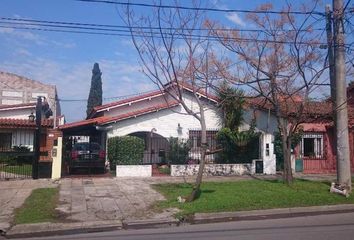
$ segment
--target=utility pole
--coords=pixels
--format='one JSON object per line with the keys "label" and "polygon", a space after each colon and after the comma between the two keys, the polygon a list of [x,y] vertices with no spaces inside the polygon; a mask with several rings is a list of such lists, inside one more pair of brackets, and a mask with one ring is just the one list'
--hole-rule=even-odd
{"label": "utility pole", "polygon": [[37,98],[37,99],[35,119],[36,125],[35,133],[34,138],[34,154],[32,176],[33,179],[38,179],[39,175],[38,167],[39,165],[40,151],[40,146],[41,128],[42,108],[42,99],[39,95]]}
{"label": "utility pole", "polygon": [[335,65],[333,47],[333,40],[332,23],[332,19],[331,6],[328,4],[325,9],[326,15],[326,22],[327,42],[328,55],[329,67],[330,81],[331,95],[333,114],[335,114],[336,91],[335,80]]}
{"label": "utility pole", "polygon": [[346,83],[345,60],[345,55],[344,40],[345,42],[343,20],[344,15],[343,6],[343,0],[333,0],[334,35],[334,55],[335,67],[334,74],[335,78],[336,96],[335,106],[336,112],[336,131],[337,145],[336,149],[337,161],[337,181],[341,186],[346,187],[351,191],[351,175],[350,160],[349,145],[348,122],[347,100]]}

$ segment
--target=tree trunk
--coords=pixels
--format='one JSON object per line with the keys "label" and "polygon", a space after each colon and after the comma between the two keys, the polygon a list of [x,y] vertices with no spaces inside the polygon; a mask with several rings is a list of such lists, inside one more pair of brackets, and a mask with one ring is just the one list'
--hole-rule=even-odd
{"label": "tree trunk", "polygon": [[282,138],[283,147],[284,163],[283,181],[288,185],[291,185],[293,182],[293,178],[291,164],[291,144],[289,140],[288,141],[288,136],[284,136],[288,134],[284,134],[284,135]]}
{"label": "tree trunk", "polygon": [[206,126],[204,112],[203,106],[199,106],[200,110],[200,114],[201,134],[201,158],[199,164],[199,168],[198,173],[195,184],[194,183],[193,189],[190,195],[186,198],[186,202],[191,202],[198,198],[200,194],[200,188],[202,181],[203,174],[205,165],[205,159],[207,147],[206,130]]}

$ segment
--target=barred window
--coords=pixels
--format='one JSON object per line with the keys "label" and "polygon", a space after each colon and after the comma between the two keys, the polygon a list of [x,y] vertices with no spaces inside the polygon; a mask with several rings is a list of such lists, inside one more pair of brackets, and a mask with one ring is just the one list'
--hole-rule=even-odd
{"label": "barred window", "polygon": [[323,134],[319,133],[308,133],[303,135],[301,143],[301,154],[303,157],[314,158],[323,158]]}
{"label": "barred window", "polygon": [[[191,140],[191,144],[192,148],[197,148],[201,147],[201,130],[189,130],[189,139]],[[207,130],[206,132],[207,142],[209,149],[212,149],[216,147],[216,135],[218,132],[218,130]]]}
{"label": "barred window", "polygon": [[0,151],[7,151],[11,150],[12,146],[12,133],[0,133]]}

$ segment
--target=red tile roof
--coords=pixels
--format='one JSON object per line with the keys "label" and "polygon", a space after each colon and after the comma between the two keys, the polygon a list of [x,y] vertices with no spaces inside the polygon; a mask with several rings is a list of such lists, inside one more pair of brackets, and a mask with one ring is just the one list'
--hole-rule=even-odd
{"label": "red tile roof", "polygon": [[156,91],[154,91],[140,95],[125,99],[117,101],[99,106],[95,107],[94,110],[97,111],[105,109],[112,107],[116,107],[122,105],[137,101],[140,101],[147,98],[156,97],[165,93],[159,90]]}
{"label": "red tile roof", "polygon": [[[304,109],[304,114],[307,115],[319,115],[324,116],[324,115],[328,116],[332,114],[332,103],[328,101],[323,101],[321,102],[317,101],[313,101],[307,103]],[[289,115],[290,116],[298,112],[300,106],[302,102],[300,101],[293,101],[287,100],[289,101],[284,101],[281,105],[282,112]],[[268,101],[264,98],[253,98],[246,100],[249,105],[257,107],[262,109],[269,110],[267,109],[273,110],[274,106]]]}
{"label": "red tile roof", "polygon": [[[4,118],[0,118],[0,128],[27,128],[34,129],[35,127],[35,122],[31,122],[27,119],[22,119]],[[53,119],[45,119],[43,120],[42,121],[42,127],[53,127]]]}
{"label": "red tile roof", "polygon": [[68,129],[76,127],[86,126],[93,125],[104,125],[112,122],[116,122],[127,119],[135,117],[165,109],[179,105],[180,104],[176,101],[172,101],[167,103],[162,104],[158,104],[142,109],[130,112],[112,117],[105,116],[89,119],[71,123],[66,124],[59,126],[59,129]]}
{"label": "red tile roof", "polygon": [[178,106],[180,104],[176,101],[162,104],[160,104],[146,108],[131,112],[123,114],[113,117],[105,117],[105,119],[102,119],[98,122],[102,125],[127,119],[134,117],[135,117],[153,112],[154,112],[172,107]]}
{"label": "red tile roof", "polygon": [[[95,107],[91,113],[90,112],[89,117],[93,117],[98,112],[102,112],[100,111],[104,110],[117,107],[131,103],[140,101],[151,98],[157,97],[165,94],[164,90],[158,90],[150,92],[144,94],[125,99],[113,102],[99,106]],[[210,93],[206,93],[202,90],[198,90],[197,92],[203,97],[207,98],[215,102],[218,102],[218,98],[214,95]],[[191,92],[193,92],[193,86],[190,84],[184,82],[180,82],[179,84],[182,88]],[[170,84],[171,86],[175,86],[177,84]]]}

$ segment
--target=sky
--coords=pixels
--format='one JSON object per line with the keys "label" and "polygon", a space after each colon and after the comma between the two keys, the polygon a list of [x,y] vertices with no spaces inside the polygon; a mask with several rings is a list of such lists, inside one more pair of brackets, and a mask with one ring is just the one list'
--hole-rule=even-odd
{"label": "sky", "polygon": [[[141,71],[141,67],[137,53],[129,37],[76,34],[13,29],[13,28],[0,28],[0,71],[10,72],[46,83],[56,85],[61,103],[62,111],[68,122],[79,120],[85,118],[86,107],[92,73],[92,67],[95,62],[99,63],[102,72],[103,90],[103,97],[108,98],[125,96],[155,89],[154,85]],[[40,20],[122,25],[124,24],[119,15],[115,5],[87,3],[69,0],[1,0],[0,17],[21,18]],[[243,28],[250,27],[242,14],[211,13],[210,17],[219,21],[227,26]],[[254,9],[258,4],[266,2],[259,0],[255,1],[227,0],[214,0],[210,3],[217,8]],[[281,5],[281,1],[273,1],[276,7]],[[151,11],[151,9],[141,8],[137,11]],[[166,4],[172,4],[171,0],[162,2]],[[182,4],[188,5],[189,1],[181,1]],[[152,2],[148,1],[136,0],[132,2]],[[113,100],[106,99],[105,103]],[[66,100],[80,100],[78,101],[64,101]],[[0,26],[5,26],[1,22]]]}

